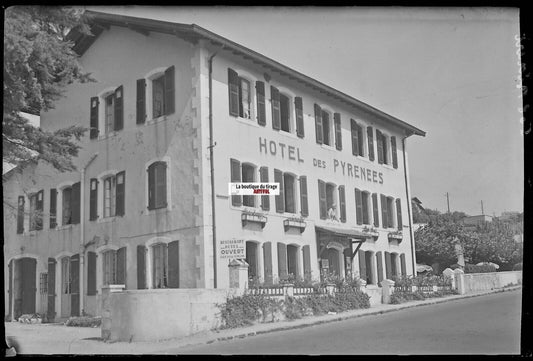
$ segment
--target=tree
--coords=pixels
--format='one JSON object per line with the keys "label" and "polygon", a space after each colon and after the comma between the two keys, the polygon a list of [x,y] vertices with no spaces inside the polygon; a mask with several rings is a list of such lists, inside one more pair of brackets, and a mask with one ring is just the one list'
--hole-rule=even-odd
{"label": "tree", "polygon": [[15,6],[7,9],[5,13],[4,32],[4,78],[3,143],[3,160],[16,165],[27,162],[45,161],[61,172],[76,169],[71,159],[76,156],[80,147],[77,142],[87,129],[79,126],[72,126],[51,132],[33,126],[19,113],[24,112],[34,114],[54,108],[55,101],[62,97],[66,85],[76,81],[80,82],[93,81],[89,74],[84,73],[72,48],[74,44],[68,38],[67,34],[72,28],[84,34],[90,34],[87,16],[75,8],[31,6]]}

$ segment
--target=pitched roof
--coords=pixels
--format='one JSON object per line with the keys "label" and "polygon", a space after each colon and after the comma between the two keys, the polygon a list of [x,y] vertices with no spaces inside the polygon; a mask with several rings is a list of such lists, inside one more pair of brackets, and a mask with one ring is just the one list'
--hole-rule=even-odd
{"label": "pitched roof", "polygon": [[153,32],[175,35],[189,42],[196,43],[200,40],[205,40],[216,46],[220,46],[236,55],[241,56],[245,59],[259,63],[272,71],[297,81],[315,90],[325,94],[339,101],[390,122],[403,129],[410,135],[416,135],[425,136],[425,132],[399,119],[381,111],[361,101],[286,66],[261,54],[194,24],[183,24],[143,18],[112,14],[93,11],[85,11],[91,18],[92,25],[91,30],[94,36],[88,36],[72,30],[69,39],[75,42],[74,50],[81,55],[88,49],[104,29],[114,26],[126,27],[146,35]]}

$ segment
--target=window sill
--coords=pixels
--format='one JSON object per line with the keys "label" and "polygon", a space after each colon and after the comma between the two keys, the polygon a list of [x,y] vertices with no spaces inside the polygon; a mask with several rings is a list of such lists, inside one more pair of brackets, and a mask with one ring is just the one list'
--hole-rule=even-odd
{"label": "window sill", "polygon": [[118,218],[120,218],[120,216],[109,216],[111,217],[97,218],[96,221],[98,223],[108,223],[113,222]]}
{"label": "window sill", "polygon": [[[166,121],[167,119],[167,115],[163,115],[156,118],[151,118],[153,119],[146,120],[145,125],[149,125],[157,123],[162,121]],[[141,125],[140,123],[139,125]]]}
{"label": "window sill", "polygon": [[282,135],[292,139],[300,139],[302,138],[298,138],[297,135],[291,132],[287,132],[282,130],[277,131]]}
{"label": "window sill", "polygon": [[250,118],[236,117],[236,120],[241,123],[250,126],[257,127],[257,128],[261,127],[258,123]]}
{"label": "window sill", "polygon": [[338,150],[333,146],[328,145],[324,144],[321,144],[322,149],[326,149],[327,150],[336,152]]}
{"label": "window sill", "polygon": [[171,209],[172,208],[167,205],[168,206],[154,209],[146,209],[146,211],[145,215],[160,214],[168,212],[171,210]]}
{"label": "window sill", "polygon": [[111,131],[111,132],[101,135],[98,136],[97,140],[104,140],[106,139],[115,137],[118,133],[118,131]]}
{"label": "window sill", "polygon": [[56,227],[55,229],[59,231],[61,230],[65,230],[70,229],[73,227],[73,224],[69,224],[65,225],[57,226]]}

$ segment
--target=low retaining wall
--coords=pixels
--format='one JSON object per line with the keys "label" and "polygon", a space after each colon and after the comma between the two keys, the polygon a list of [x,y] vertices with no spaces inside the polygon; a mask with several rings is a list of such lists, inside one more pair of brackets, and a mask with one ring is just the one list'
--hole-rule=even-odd
{"label": "low retaining wall", "polygon": [[476,273],[468,274],[464,274],[464,293],[468,293],[502,288],[508,285],[522,284],[522,271],[508,271],[506,272]]}
{"label": "low retaining wall", "polygon": [[225,302],[227,297],[239,294],[237,289],[152,289],[148,290],[131,290],[109,294],[109,321],[105,325],[110,329],[108,341],[149,341],[182,337],[209,330],[219,326],[221,321],[219,309],[217,305]]}
{"label": "low retaining wall", "polygon": [[371,307],[382,304],[382,288],[378,286],[374,285],[368,285],[360,288],[365,293],[370,297],[369,301]]}

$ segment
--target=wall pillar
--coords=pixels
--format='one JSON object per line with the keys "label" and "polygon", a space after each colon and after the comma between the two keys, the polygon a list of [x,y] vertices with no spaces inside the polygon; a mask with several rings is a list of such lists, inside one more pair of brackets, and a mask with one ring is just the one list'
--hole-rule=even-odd
{"label": "wall pillar", "polygon": [[465,284],[464,273],[461,269],[457,269],[455,270],[454,271],[455,283],[459,294],[464,294],[466,293]]}
{"label": "wall pillar", "polygon": [[454,272],[452,269],[448,268],[446,268],[442,273],[443,275],[451,280],[451,287],[454,291],[456,289],[455,285],[455,281]]}
{"label": "wall pillar", "polygon": [[246,261],[234,259],[228,264],[229,270],[229,288],[236,288],[242,291],[248,288],[248,269],[249,265]]}
{"label": "wall pillar", "polygon": [[390,297],[394,291],[394,286],[395,282],[391,280],[385,279],[381,282],[382,290],[382,303],[385,304],[389,304],[390,302]]}
{"label": "wall pillar", "polygon": [[294,296],[294,285],[292,284],[283,284],[283,293],[285,297],[285,299],[289,298]]}
{"label": "wall pillar", "polygon": [[102,340],[106,341],[111,338],[111,332],[112,320],[110,298],[110,293],[116,293],[121,292],[125,289],[125,285],[106,285],[102,287],[101,306],[102,313],[101,330],[101,336]]}

